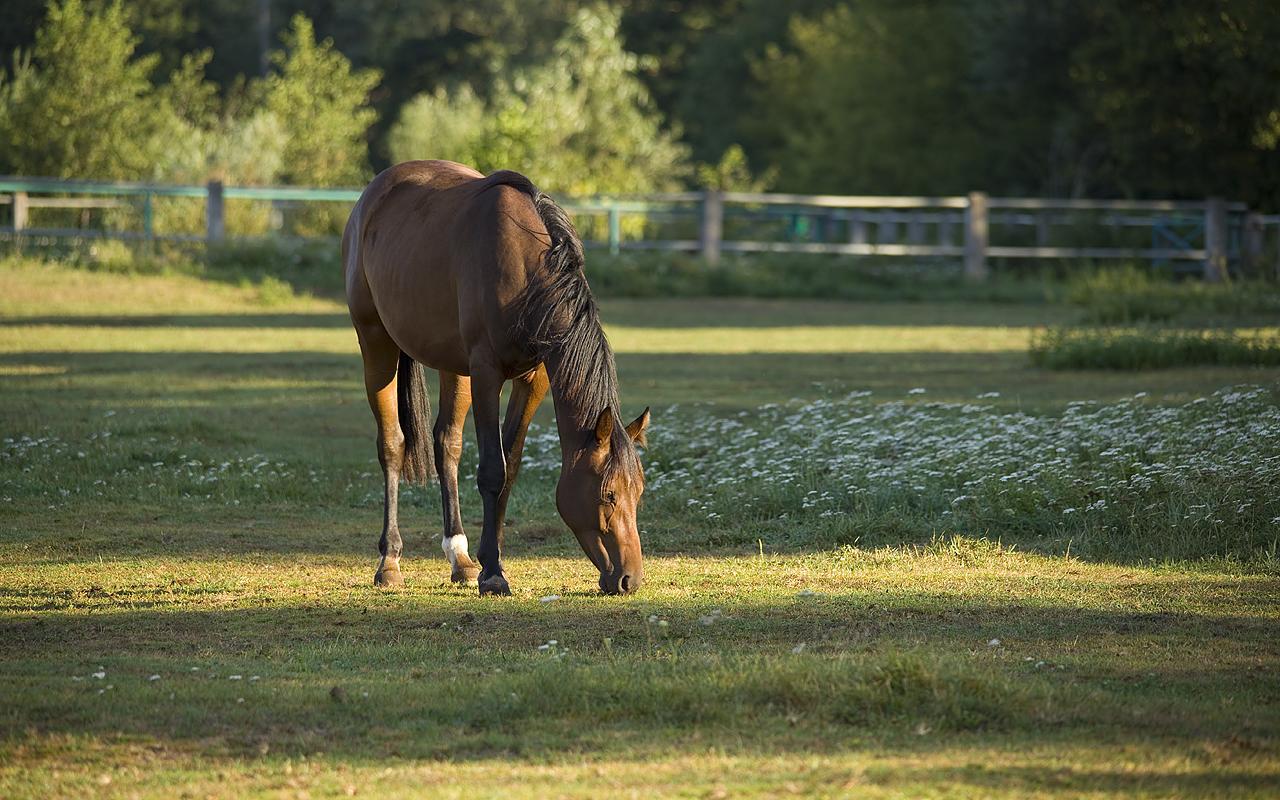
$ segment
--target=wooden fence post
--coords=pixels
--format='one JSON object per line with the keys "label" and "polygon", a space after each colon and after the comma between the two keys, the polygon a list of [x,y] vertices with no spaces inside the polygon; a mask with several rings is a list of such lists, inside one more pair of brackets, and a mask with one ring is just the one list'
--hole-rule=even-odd
{"label": "wooden fence post", "polygon": [[617,205],[610,205],[607,212],[608,232],[608,241],[609,251],[611,255],[619,255],[621,247],[621,232],[620,211]]}
{"label": "wooden fence post", "polygon": [[1226,201],[1217,197],[1206,200],[1204,227],[1205,260],[1203,267],[1203,278],[1209,282],[1219,282],[1227,276],[1227,258],[1228,238]]}
{"label": "wooden fence post", "polygon": [[206,237],[209,242],[221,241],[225,235],[224,188],[222,182],[214,180],[207,183],[206,220]]}
{"label": "wooden fence post", "polygon": [[713,266],[718,263],[721,251],[721,245],[723,233],[723,193],[716,191],[709,190],[703,192],[700,238],[700,248],[702,257],[708,264]]}
{"label": "wooden fence post", "polygon": [[1263,264],[1263,256],[1265,231],[1261,215],[1255,212],[1249,212],[1244,218],[1243,241],[1243,261],[1248,270],[1261,272]]}
{"label": "wooden fence post", "polygon": [[1044,209],[1040,209],[1035,215],[1035,230],[1036,246],[1042,248],[1048,246],[1050,235],[1048,210]]}
{"label": "wooden fence post", "polygon": [[849,243],[856,245],[866,245],[868,241],[868,233],[865,215],[857,211],[853,211],[849,217]]}
{"label": "wooden fence post", "polygon": [[914,210],[908,213],[907,232],[907,241],[909,245],[921,245],[924,240],[924,223],[922,217],[922,213],[918,210]]}
{"label": "wooden fence post", "polygon": [[29,216],[28,193],[19,191],[13,194],[13,228],[15,232],[20,231],[28,227],[29,221]]}
{"label": "wooden fence post", "polygon": [[965,240],[964,273],[967,279],[977,281],[985,280],[987,276],[986,255],[989,235],[988,222],[988,198],[985,192],[971,192],[968,196],[968,204],[965,217]]}
{"label": "wooden fence post", "polygon": [[896,220],[894,216],[894,212],[888,211],[880,211],[877,215],[878,220],[877,224],[876,243],[878,245],[895,243],[897,236]]}

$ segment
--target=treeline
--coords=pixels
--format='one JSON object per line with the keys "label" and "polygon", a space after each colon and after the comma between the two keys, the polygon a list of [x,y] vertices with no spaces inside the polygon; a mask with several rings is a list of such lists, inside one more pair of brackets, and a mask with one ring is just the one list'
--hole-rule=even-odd
{"label": "treeline", "polygon": [[845,193],[958,193],[976,189],[1011,195],[1198,198],[1218,194],[1276,211],[1280,204],[1280,23],[1273,0],[777,0],[542,0],[442,0],[412,4],[338,3],[300,0],[136,0],[122,5],[98,0],[7,0],[0,49],[14,53],[0,89],[0,172],[87,177],[198,181],[214,175],[238,183],[357,184],[378,167],[410,157],[441,157],[526,171],[547,187],[568,194],[637,192],[689,186]]}

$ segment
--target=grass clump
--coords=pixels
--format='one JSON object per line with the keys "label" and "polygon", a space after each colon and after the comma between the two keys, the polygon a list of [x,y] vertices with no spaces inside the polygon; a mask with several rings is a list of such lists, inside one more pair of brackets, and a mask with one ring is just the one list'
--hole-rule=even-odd
{"label": "grass clump", "polygon": [[1038,366],[1054,370],[1079,369],[1140,370],[1203,365],[1224,366],[1280,366],[1280,336],[1229,331],[1161,329],[1157,328],[1123,328],[1062,327],[1050,329],[1034,335],[1029,350],[1032,362]]}
{"label": "grass clump", "polygon": [[1083,271],[1068,279],[1063,298],[1070,304],[1084,309],[1086,321],[1102,324],[1130,324],[1140,322],[1157,322],[1190,316],[1227,317],[1272,314],[1280,312],[1280,286],[1262,282],[1228,282],[1213,284],[1197,280],[1178,281],[1155,274],[1149,269],[1128,265],[1123,267]]}

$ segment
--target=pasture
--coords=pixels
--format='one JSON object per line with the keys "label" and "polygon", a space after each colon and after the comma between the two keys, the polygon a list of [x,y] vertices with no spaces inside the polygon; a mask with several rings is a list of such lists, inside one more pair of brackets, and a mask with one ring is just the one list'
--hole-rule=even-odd
{"label": "pasture", "polygon": [[[0,281],[0,796],[625,796],[1091,797],[1104,795],[1273,797],[1280,791],[1280,368],[1204,367],[1137,372],[1055,372],[1033,368],[1026,352],[1035,330],[1069,321],[1074,311],[1050,305],[711,300],[607,300],[601,307],[618,360],[624,416],[654,406],[641,519],[648,581],[637,597],[600,597],[594,571],[554,511],[557,444],[547,402],[536,422],[511,507],[504,554],[514,597],[482,599],[447,582],[436,486],[404,489],[405,587],[388,592],[372,586],[382,494],[354,336],[340,302],[182,276],[125,276],[9,261]],[[463,467],[464,520],[478,532],[474,440],[468,435]]]}

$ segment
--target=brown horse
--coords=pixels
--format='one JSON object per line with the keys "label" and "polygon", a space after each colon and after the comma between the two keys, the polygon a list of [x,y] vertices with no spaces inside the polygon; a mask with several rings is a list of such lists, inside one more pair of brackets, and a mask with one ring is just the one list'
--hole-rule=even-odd
{"label": "brown horse", "polygon": [[[521,174],[503,170],[487,177],[469,167],[446,161],[415,161],[394,166],[375,177],[353,208],[342,243],[347,299],[362,353],[366,391],[377,425],[377,449],[384,476],[384,516],[376,585],[402,584],[397,513],[399,478],[424,482],[434,469],[440,480],[444,522],[442,545],[456,582],[478,581],[480,595],[510,593],[500,558],[505,511],[519,468],[527,428],[548,388],[553,395],[563,463],[556,493],[557,508],[600,574],[599,587],[608,594],[636,591],[644,578],[636,509],[645,484],[635,445],[643,445],[649,410],[625,427],[620,420],[615,364],[583,271],[583,246],[564,211]],[[467,408],[472,407],[479,451],[478,486],[485,512],[476,568],[469,555],[459,507],[457,473]],[[430,411],[424,388],[423,364],[440,375],[440,417],[429,435]],[[513,383],[504,424],[499,421],[500,391],[507,380]]]}

